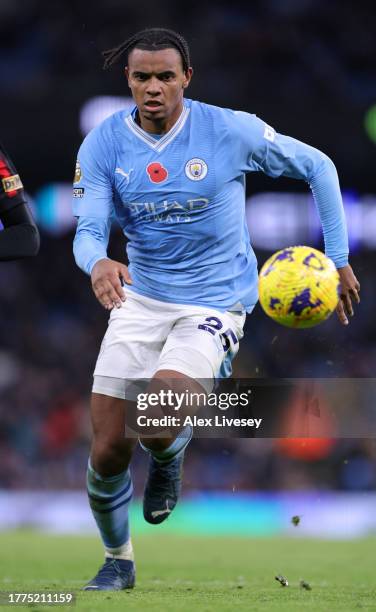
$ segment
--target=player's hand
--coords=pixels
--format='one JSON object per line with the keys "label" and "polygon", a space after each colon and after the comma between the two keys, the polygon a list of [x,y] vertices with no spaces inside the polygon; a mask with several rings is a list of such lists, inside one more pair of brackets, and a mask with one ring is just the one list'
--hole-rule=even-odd
{"label": "player's hand", "polygon": [[354,274],[350,264],[338,270],[340,278],[340,298],[336,310],[338,316],[340,321],[344,326],[349,324],[348,316],[353,316],[353,301],[359,305],[360,299],[359,295],[360,289],[360,284]]}
{"label": "player's hand", "polygon": [[98,261],[94,266],[91,273],[91,277],[92,287],[96,297],[103,307],[109,310],[115,307],[120,308],[126,298],[123,290],[122,283],[133,284],[129,274],[127,266],[119,262],[106,258]]}

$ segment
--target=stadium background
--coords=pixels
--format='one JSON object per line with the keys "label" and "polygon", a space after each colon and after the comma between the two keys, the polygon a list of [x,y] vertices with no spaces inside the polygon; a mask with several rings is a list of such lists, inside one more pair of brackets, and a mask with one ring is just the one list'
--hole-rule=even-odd
{"label": "stadium background", "polygon": [[[136,3],[98,0],[90,5],[65,1],[50,4],[42,0],[0,0],[0,134],[21,175],[42,234],[41,253],[35,260],[0,265],[0,483],[1,495],[0,528],[29,525],[66,530],[93,528],[83,492],[90,435],[88,407],[92,370],[107,317],[92,294],[89,281],[73,262],[72,247],[74,228],[70,207],[70,187],[77,150],[88,125],[129,93],[120,66],[104,74],[99,53],[145,26],[161,25],[181,31],[189,41],[195,73],[188,96],[214,104],[255,112],[278,130],[322,149],[334,159],[339,173],[349,220],[353,265],[362,287],[362,301],[349,328],[342,328],[334,318],[315,330],[291,331],[277,327],[257,309],[249,319],[235,370],[236,376],[373,378],[376,360],[374,319],[376,222],[375,153],[376,127],[375,21],[372,2],[308,0],[268,0],[240,3],[193,1],[183,8],[160,1],[157,10],[144,0]],[[314,524],[304,520],[306,533],[335,536],[357,535],[376,529],[374,490],[376,482],[376,445],[372,439],[330,441],[310,446],[287,447],[274,440],[195,440],[190,447],[185,472],[185,502],[165,529],[197,530],[194,514],[200,506],[200,528],[203,532],[274,533],[290,529],[288,518],[298,510],[307,517],[314,510]],[[306,184],[285,179],[273,180],[256,173],[248,178],[248,209],[250,229],[260,263],[279,247],[307,242],[321,247],[320,231]],[[133,462],[137,497],[142,493],[146,459],[140,451]],[[112,254],[121,257],[123,241],[116,230],[111,243]],[[147,526],[139,520],[136,528],[143,531]]]}

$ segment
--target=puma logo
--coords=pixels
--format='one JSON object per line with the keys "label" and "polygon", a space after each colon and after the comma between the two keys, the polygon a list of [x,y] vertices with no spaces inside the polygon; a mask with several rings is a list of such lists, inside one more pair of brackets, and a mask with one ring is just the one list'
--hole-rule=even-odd
{"label": "puma logo", "polygon": [[152,517],[155,518],[164,514],[168,514],[171,513],[172,510],[170,509],[168,504],[168,500],[166,500],[166,508],[162,510],[158,510],[154,511],[151,512]]}
{"label": "puma logo", "polygon": [[128,171],[130,172],[125,172],[122,168],[118,167],[115,169],[115,173],[119,174],[127,179],[127,184],[129,183],[130,179],[130,175],[133,170],[134,172],[134,169],[132,168]]}

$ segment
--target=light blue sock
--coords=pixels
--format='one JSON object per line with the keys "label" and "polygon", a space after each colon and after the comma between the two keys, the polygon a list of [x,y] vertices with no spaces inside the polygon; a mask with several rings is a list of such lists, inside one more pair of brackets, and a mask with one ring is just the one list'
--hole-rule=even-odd
{"label": "light blue sock", "polygon": [[165,449],[160,451],[156,451],[149,449],[143,445],[141,441],[140,442],[141,447],[147,452],[149,452],[158,462],[165,463],[170,461],[176,457],[185,450],[192,437],[193,432],[193,428],[188,425],[181,431],[177,437],[170,446]]}
{"label": "light blue sock", "polygon": [[112,477],[101,477],[92,467],[89,458],[87,473],[87,488],[90,506],[98,527],[104,544],[107,549],[117,549],[122,547],[129,539],[129,530],[128,509],[131,499],[133,491],[133,486],[129,470]]}

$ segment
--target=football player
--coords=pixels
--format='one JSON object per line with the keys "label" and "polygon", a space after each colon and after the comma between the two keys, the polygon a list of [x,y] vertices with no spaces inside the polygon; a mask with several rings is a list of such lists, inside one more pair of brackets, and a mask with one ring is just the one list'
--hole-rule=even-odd
{"label": "football player", "polygon": [[[73,207],[78,223],[73,249],[78,266],[90,276],[96,299],[112,313],[95,368],[91,410],[94,435],[87,475],[89,501],[105,547],[105,562],[86,590],[115,590],[133,587],[135,579],[134,561],[128,521],[128,508],[133,491],[129,465],[135,441],[125,437],[126,416],[136,411],[138,380],[151,379],[148,392],[164,389],[165,381],[172,381],[173,388],[200,392],[218,376],[231,373],[231,361],[238,351],[246,312],[251,312],[257,300],[257,263],[250,242],[245,216],[245,173],[261,171],[275,178],[283,175],[308,182],[313,193],[324,231],[326,253],[338,267],[342,285],[342,299],[337,311],[343,324],[352,312],[352,300],[358,301],[359,284],[348,263],[348,244],[344,212],[336,169],[332,161],[319,150],[279,133],[256,116],[187,99],[183,96],[192,78],[188,45],[182,36],[170,30],[155,28],[141,31],[105,55],[105,68],[124,58],[125,74],[136,105],[131,112],[117,112],[94,129],[86,138],[79,151],[75,178]],[[186,426],[175,437],[155,438],[141,434],[141,446],[150,453],[149,473],[144,493],[144,518],[154,525],[168,518],[178,500],[184,452],[193,432]],[[111,222],[114,215],[128,240],[127,249],[129,267],[106,256]]]}

